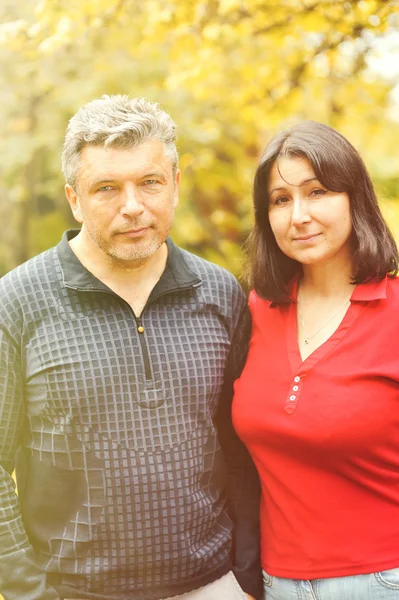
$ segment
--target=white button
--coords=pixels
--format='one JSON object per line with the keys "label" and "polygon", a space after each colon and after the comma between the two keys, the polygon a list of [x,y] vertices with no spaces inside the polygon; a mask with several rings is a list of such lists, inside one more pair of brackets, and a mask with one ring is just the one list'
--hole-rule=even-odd
{"label": "white button", "polygon": [[299,382],[300,381],[300,377],[298,376],[297,375],[294,379],[295,382]]}
{"label": "white button", "polygon": [[298,391],[299,387],[295,385],[295,387],[294,385],[292,389],[294,392]]}
{"label": "white button", "polygon": [[291,395],[289,399],[292,401],[296,400],[296,396],[295,395]]}

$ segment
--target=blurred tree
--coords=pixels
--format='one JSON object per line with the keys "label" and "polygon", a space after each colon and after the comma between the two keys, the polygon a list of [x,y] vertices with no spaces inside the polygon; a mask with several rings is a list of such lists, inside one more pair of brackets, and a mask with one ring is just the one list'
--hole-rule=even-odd
{"label": "blurred tree", "polygon": [[241,246],[251,225],[250,192],[257,158],[268,137],[284,122],[292,123],[299,119],[314,118],[339,128],[359,149],[378,180],[378,188],[389,200],[399,196],[395,158],[399,125],[389,114],[391,91],[397,82],[393,76],[385,76],[369,63],[381,41],[392,39],[399,20],[393,4],[384,0],[168,0],[43,0],[35,5],[31,0],[3,1],[0,31],[0,84],[2,138],[0,142],[0,214],[6,226],[0,244],[0,270],[6,270],[56,242],[62,230],[72,222],[61,190],[60,155],[66,122],[81,104],[105,93],[126,93],[159,101],[179,124],[179,145],[183,175],[181,201],[173,237],[184,246],[238,272],[241,268]]}

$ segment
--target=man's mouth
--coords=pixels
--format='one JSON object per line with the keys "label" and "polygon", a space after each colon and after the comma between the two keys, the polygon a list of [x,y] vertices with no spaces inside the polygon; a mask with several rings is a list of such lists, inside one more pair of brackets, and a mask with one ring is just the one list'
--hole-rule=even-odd
{"label": "man's mouth", "polygon": [[134,228],[124,231],[118,232],[119,235],[124,235],[130,237],[137,237],[146,233],[149,228],[148,226],[144,227]]}

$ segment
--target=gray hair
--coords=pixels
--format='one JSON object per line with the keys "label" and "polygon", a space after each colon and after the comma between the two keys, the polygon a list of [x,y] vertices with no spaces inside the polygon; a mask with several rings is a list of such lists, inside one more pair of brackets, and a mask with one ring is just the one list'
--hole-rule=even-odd
{"label": "gray hair", "polygon": [[72,188],[76,189],[81,153],[86,145],[109,147],[127,149],[148,141],[159,140],[164,143],[166,156],[170,159],[175,174],[178,163],[178,155],[176,147],[176,125],[169,115],[156,103],[151,102],[143,98],[130,98],[126,95],[103,95],[103,96],[82,106],[70,120],[66,132],[62,157],[62,171],[66,181]]}

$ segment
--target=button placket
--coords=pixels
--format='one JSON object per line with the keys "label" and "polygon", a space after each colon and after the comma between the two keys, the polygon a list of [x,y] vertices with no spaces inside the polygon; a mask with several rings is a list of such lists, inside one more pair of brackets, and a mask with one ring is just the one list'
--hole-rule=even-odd
{"label": "button placket", "polygon": [[285,402],[284,409],[288,414],[292,414],[295,410],[297,406],[298,401],[300,392],[301,391],[302,377],[297,375],[295,376],[288,392],[288,395]]}

